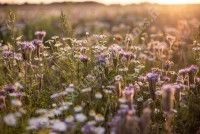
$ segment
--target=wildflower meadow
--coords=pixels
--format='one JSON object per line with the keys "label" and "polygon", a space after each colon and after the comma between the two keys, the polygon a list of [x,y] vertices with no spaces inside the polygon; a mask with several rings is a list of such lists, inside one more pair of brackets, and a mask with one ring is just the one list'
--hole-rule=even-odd
{"label": "wildflower meadow", "polygon": [[172,7],[165,5],[148,4],[132,5],[105,5],[91,2],[70,4],[33,5],[0,5],[0,58],[0,134],[200,134],[200,74],[199,70],[200,60],[200,10],[200,5],[173,5]]}

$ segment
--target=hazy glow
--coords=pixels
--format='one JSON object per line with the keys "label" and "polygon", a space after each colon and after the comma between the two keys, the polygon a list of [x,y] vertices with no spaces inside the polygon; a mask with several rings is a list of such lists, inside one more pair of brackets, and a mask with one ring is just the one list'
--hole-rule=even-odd
{"label": "hazy glow", "polygon": [[196,3],[200,3],[200,0],[155,0],[158,2],[156,3],[170,4],[187,4]]}
{"label": "hazy glow", "polygon": [[[200,3],[200,0],[89,0],[92,1],[96,1],[101,3],[110,4],[126,4],[135,3],[148,2],[152,3],[167,4],[185,4]],[[47,3],[56,2],[71,1],[88,1],[86,0],[0,0],[0,3],[22,3],[26,2],[31,3]]]}

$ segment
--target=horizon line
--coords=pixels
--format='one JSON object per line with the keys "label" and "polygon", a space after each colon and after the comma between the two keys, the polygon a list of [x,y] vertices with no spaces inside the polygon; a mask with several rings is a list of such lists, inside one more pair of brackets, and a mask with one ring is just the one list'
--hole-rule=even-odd
{"label": "horizon line", "polygon": [[180,3],[167,3],[151,2],[137,2],[123,3],[125,4],[118,2],[120,3],[109,3],[101,2],[93,0],[76,1],[68,1],[62,0],[64,1],[55,2],[57,1],[53,2],[0,2],[1,6],[3,3],[3,5],[7,4],[5,5],[23,5],[28,4],[32,5],[30,4],[43,5],[47,5],[57,3],[79,3],[92,2],[105,5],[128,5],[137,4],[135,5],[142,4],[150,4],[165,5],[196,5],[200,4],[200,2],[196,2]]}

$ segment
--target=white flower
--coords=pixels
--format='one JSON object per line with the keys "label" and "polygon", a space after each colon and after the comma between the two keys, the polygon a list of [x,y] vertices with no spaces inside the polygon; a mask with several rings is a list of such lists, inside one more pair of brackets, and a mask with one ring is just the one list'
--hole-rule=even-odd
{"label": "white flower", "polygon": [[76,106],[75,108],[74,106],[74,111],[77,112],[81,112],[82,111],[82,107],[80,106]]}
{"label": "white flower", "polygon": [[11,104],[18,107],[22,106],[22,105],[21,101],[17,99],[13,99],[12,101],[11,99]]}
{"label": "white flower", "polygon": [[23,85],[18,82],[16,82],[15,85],[17,88],[22,89],[23,89]]}
{"label": "white flower", "polygon": [[105,92],[103,93],[110,94],[112,93],[112,90],[104,89],[103,91]]}
{"label": "white flower", "polygon": [[68,93],[70,93],[74,92],[74,84],[69,84],[69,85],[66,89],[65,87],[65,91]]}
{"label": "white flower", "polygon": [[55,107],[58,105],[54,103],[53,102],[52,106]]}
{"label": "white flower", "polygon": [[127,72],[129,70],[126,66],[125,68],[120,68],[119,71],[122,72]]}
{"label": "white flower", "polygon": [[51,99],[59,98],[58,97],[67,95],[68,91],[61,91],[63,92],[55,93],[49,97],[51,97]]}
{"label": "white flower", "polygon": [[154,113],[157,114],[161,111],[160,110],[156,108],[155,107]]}
{"label": "white flower", "polygon": [[126,99],[124,98],[119,98],[119,101],[121,104],[126,103]]}
{"label": "white flower", "polygon": [[92,91],[92,88],[90,87],[83,89],[80,91],[83,93]]}
{"label": "white flower", "polygon": [[29,121],[29,129],[37,129],[41,127],[45,127],[49,125],[49,119],[46,117],[40,117],[36,118],[31,118]]}
{"label": "white flower", "polygon": [[22,108],[20,108],[19,111],[20,112],[23,114],[26,114],[26,110],[25,110]]}
{"label": "white flower", "polygon": [[69,84],[69,87],[74,88],[74,84],[70,83],[72,84]]}
{"label": "white flower", "polygon": [[54,40],[58,39],[60,37],[58,36],[52,36],[51,38]]}
{"label": "white flower", "polygon": [[68,91],[62,91],[64,92],[60,92],[60,96],[64,96],[68,94]]}
{"label": "white flower", "polygon": [[38,111],[37,109],[35,113],[39,114],[43,114],[47,112],[47,110],[45,109],[38,109]]}
{"label": "white flower", "polygon": [[139,97],[137,100],[138,102],[142,102],[143,100],[143,96]]}
{"label": "white flower", "polygon": [[68,110],[69,106],[68,108],[68,105],[66,105],[59,107],[58,110],[63,111]]}
{"label": "white flower", "polygon": [[69,123],[74,121],[74,117],[70,115],[71,116],[69,116],[65,118],[65,122]]}
{"label": "white flower", "polygon": [[59,94],[57,93],[54,94],[49,97],[52,99],[59,97]]}
{"label": "white flower", "polygon": [[62,102],[62,105],[65,106],[70,106],[74,103],[70,102]]}
{"label": "white flower", "polygon": [[87,118],[83,113],[80,113],[75,115],[75,119],[79,122],[84,122],[88,119]]}
{"label": "white flower", "polygon": [[53,110],[51,110],[47,112],[44,116],[46,117],[53,118],[55,115]]}
{"label": "white flower", "polygon": [[94,120],[90,120],[92,121],[88,121],[87,124],[90,125],[95,126],[97,122]]}
{"label": "white flower", "polygon": [[13,114],[17,117],[21,117],[22,115],[22,113],[18,112],[16,112]]}
{"label": "white flower", "polygon": [[158,91],[160,90],[156,91],[155,93],[157,96],[161,96],[162,95],[162,91]]}
{"label": "white flower", "polygon": [[74,88],[72,87],[69,87],[65,88],[65,91],[69,93],[70,93],[74,92]]}
{"label": "white flower", "polygon": [[86,80],[91,81],[95,81],[96,78],[94,78],[96,77],[90,74],[89,73],[86,77]]}
{"label": "white flower", "polygon": [[95,120],[98,122],[104,121],[104,117],[100,114],[98,114],[95,116]]}
{"label": "white flower", "polygon": [[94,131],[95,133],[96,134],[104,134],[105,132],[105,128],[101,127],[96,127]]}
{"label": "white flower", "polygon": [[95,98],[100,99],[104,96],[99,92],[98,91],[95,95]]}
{"label": "white flower", "polygon": [[117,53],[121,51],[122,51],[122,47],[117,44],[114,44],[109,47],[109,51]]}
{"label": "white flower", "polygon": [[13,92],[15,93],[11,93],[8,95],[12,97],[25,96],[25,93],[21,92]]}
{"label": "white flower", "polygon": [[11,113],[5,116],[4,115],[4,119],[3,117],[5,123],[9,126],[16,126],[17,120],[15,115]]}
{"label": "white flower", "polygon": [[89,115],[93,117],[96,116],[96,112],[94,110],[90,110]]}
{"label": "white flower", "polygon": [[115,75],[115,80],[118,81],[122,80],[122,76],[121,75],[117,75],[116,77]]}
{"label": "white flower", "polygon": [[53,46],[58,47],[59,47],[63,45],[62,43],[58,42]]}
{"label": "white flower", "polygon": [[123,109],[128,109],[128,105],[126,104],[120,104],[120,108]]}
{"label": "white flower", "polygon": [[52,129],[56,131],[62,132],[66,131],[67,127],[65,123],[60,121],[55,121],[52,126]]}
{"label": "white flower", "polygon": [[58,109],[54,109],[53,113],[54,113],[55,116],[58,116],[62,114],[62,111]]}

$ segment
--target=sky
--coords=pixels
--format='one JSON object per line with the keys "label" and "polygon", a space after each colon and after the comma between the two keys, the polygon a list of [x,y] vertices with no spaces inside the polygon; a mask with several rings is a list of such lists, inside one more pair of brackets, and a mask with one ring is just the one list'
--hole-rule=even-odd
{"label": "sky", "polygon": [[[148,2],[152,3],[167,4],[187,4],[200,3],[200,0],[88,0],[91,1],[95,1],[106,4],[126,4],[135,3]],[[20,3],[18,4],[27,2],[30,3],[50,3],[55,2],[72,1],[88,1],[86,0],[0,0],[0,3]]]}

